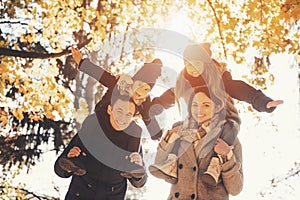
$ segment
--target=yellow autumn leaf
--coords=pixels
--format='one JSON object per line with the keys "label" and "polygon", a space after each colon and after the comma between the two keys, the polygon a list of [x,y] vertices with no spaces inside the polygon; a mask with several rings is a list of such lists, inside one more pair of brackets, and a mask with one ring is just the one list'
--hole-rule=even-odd
{"label": "yellow autumn leaf", "polygon": [[18,88],[18,92],[24,94],[26,92],[26,88],[22,85],[17,86],[19,87],[15,87]]}
{"label": "yellow autumn leaf", "polygon": [[32,31],[34,30],[34,27],[31,23],[28,27],[29,30]]}
{"label": "yellow autumn leaf", "polygon": [[8,121],[7,116],[2,115],[0,116],[1,126],[3,126],[3,127],[7,125]]}
{"label": "yellow autumn leaf", "polygon": [[55,112],[56,110],[57,112],[59,115],[59,116],[63,118],[65,115],[64,109],[59,105],[55,105],[54,108]]}
{"label": "yellow autumn leaf", "polygon": [[0,65],[0,74],[3,74],[9,72],[9,69],[6,64],[2,63]]}
{"label": "yellow autumn leaf", "polygon": [[13,114],[16,118],[16,119],[20,120],[24,119],[23,111],[21,109],[17,108],[13,110]]}
{"label": "yellow autumn leaf", "polygon": [[45,116],[49,119],[55,119],[55,117],[53,113],[53,108],[51,104],[49,104],[44,107],[46,107],[45,110]]}

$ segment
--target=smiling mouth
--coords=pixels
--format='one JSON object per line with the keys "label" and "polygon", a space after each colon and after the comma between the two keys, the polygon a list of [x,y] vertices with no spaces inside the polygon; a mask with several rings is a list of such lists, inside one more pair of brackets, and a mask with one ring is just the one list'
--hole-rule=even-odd
{"label": "smiling mouth", "polygon": [[119,126],[123,126],[127,123],[123,122],[116,121],[116,122]]}

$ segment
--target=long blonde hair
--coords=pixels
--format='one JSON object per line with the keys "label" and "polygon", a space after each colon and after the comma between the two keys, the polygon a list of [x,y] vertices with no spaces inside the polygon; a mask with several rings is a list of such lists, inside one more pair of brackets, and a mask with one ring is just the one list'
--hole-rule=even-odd
{"label": "long blonde hair", "polygon": [[201,75],[205,82],[207,87],[209,90],[211,99],[215,104],[215,113],[220,113],[225,112],[226,100],[226,93],[222,78],[215,64],[211,61],[204,64],[204,70],[202,74]]}

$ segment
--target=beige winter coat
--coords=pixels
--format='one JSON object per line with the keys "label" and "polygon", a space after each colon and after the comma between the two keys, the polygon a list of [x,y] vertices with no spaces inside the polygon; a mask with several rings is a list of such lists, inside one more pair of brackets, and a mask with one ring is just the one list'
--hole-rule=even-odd
{"label": "beige winter coat", "polygon": [[[178,199],[185,200],[189,199],[206,200],[225,200],[229,199],[229,195],[236,195],[241,192],[243,185],[242,156],[242,149],[238,138],[235,139],[233,152],[234,154],[230,160],[221,165],[222,168],[220,180],[216,188],[209,188],[201,181],[201,177],[206,170],[212,157],[214,152],[212,151],[206,156],[197,162],[197,157],[195,153],[194,146],[191,142],[183,139],[179,139],[175,142],[169,145],[164,139],[159,144],[155,162],[157,163],[164,162],[167,158],[168,154],[172,151],[175,143],[179,141],[177,169],[177,174],[178,180],[176,184],[172,184],[168,200]],[[196,146],[196,153],[201,143]],[[164,179],[171,178],[166,175]]]}

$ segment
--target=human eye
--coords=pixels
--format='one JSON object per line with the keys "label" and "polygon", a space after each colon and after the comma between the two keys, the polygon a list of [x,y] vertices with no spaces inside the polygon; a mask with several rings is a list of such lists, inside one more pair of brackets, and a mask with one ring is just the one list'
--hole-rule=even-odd
{"label": "human eye", "polygon": [[117,109],[116,112],[116,113],[120,113],[118,114],[122,113],[122,110],[121,109]]}
{"label": "human eye", "polygon": [[126,116],[133,116],[133,113],[129,111],[129,112],[126,113]]}
{"label": "human eye", "polygon": [[198,107],[198,104],[196,103],[192,103],[192,107]]}
{"label": "human eye", "polygon": [[207,103],[205,104],[204,105],[205,108],[210,108],[212,106],[208,103]]}

